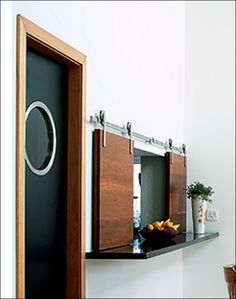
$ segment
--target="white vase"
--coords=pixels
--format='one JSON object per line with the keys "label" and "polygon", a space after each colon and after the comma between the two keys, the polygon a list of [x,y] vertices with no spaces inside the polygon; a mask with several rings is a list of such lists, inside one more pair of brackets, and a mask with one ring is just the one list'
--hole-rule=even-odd
{"label": "white vase", "polygon": [[193,219],[194,233],[197,234],[204,234],[205,232],[206,213],[207,201],[201,199],[203,198],[200,197],[193,197],[192,200],[192,211]]}

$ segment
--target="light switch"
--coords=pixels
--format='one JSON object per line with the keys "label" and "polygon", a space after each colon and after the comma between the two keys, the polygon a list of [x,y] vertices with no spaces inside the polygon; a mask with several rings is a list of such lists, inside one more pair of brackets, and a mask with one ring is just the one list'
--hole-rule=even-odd
{"label": "light switch", "polygon": [[218,221],[219,219],[219,210],[215,209],[208,209],[206,212],[206,220],[209,221]]}

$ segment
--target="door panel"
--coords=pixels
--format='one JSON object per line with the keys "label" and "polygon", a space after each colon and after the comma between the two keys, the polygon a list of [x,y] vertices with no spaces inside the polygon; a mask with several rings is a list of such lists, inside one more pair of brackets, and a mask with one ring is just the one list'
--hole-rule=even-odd
{"label": "door panel", "polygon": [[106,133],[106,147],[103,146],[103,131],[99,130],[95,130],[94,135],[94,161],[93,194],[94,205],[93,209],[94,213],[93,234],[93,248],[99,250],[130,244],[133,239],[133,162],[134,156],[130,152],[130,140],[111,133]]}
{"label": "door panel", "polygon": [[168,204],[169,216],[174,223],[178,223],[181,225],[179,231],[184,232],[186,229],[186,166],[185,159],[187,157],[169,152],[166,155],[167,165],[167,169],[168,177],[167,175],[168,200]]}
{"label": "door panel", "polygon": [[[27,50],[27,57],[26,107],[28,107],[36,101],[42,102],[49,110],[51,114],[55,125],[56,139],[56,143],[55,158],[49,171],[43,175],[37,175],[26,165],[26,266],[26,298],[65,298],[66,288],[66,183],[67,161],[67,71],[66,67],[31,50]],[[38,108],[32,110],[27,119],[26,126],[26,146],[28,157],[34,167],[38,169],[43,168],[47,162],[47,154],[50,154],[51,133],[48,129],[47,122]]]}

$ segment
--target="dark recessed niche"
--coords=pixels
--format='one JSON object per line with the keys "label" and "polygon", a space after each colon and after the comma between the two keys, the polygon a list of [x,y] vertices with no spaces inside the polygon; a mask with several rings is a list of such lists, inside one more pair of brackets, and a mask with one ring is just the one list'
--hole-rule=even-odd
{"label": "dark recessed niche", "polygon": [[147,223],[151,223],[159,219],[167,219],[168,215],[167,185],[167,176],[166,157],[158,155],[137,149],[134,149],[134,198],[135,196],[134,205],[134,212],[139,213],[140,215],[141,227],[145,226]]}
{"label": "dark recessed niche", "polygon": [[183,155],[170,152],[165,153],[163,156],[155,154],[138,149],[134,149],[134,214],[135,226],[139,218],[140,227],[144,227],[147,223],[152,223],[157,220],[165,220],[169,218],[175,223],[180,225],[180,232],[184,232],[186,229],[186,167],[185,158]]}

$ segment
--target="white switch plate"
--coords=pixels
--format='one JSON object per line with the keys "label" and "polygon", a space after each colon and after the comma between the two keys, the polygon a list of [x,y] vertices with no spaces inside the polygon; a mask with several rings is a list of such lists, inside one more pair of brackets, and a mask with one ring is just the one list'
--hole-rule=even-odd
{"label": "white switch plate", "polygon": [[206,212],[206,220],[209,221],[218,221],[219,219],[219,210],[215,209],[208,209]]}

